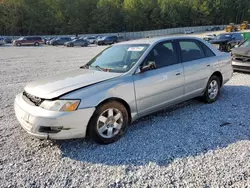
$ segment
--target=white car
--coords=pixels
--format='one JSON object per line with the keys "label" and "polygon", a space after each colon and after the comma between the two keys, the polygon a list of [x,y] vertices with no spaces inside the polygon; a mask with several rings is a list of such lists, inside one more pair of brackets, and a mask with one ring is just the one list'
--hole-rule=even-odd
{"label": "white car", "polygon": [[4,38],[0,38],[0,45],[6,44],[5,43]]}
{"label": "white car", "polygon": [[216,35],[214,34],[207,34],[209,35],[205,35],[203,39],[206,41],[208,41],[212,40],[216,38]]}

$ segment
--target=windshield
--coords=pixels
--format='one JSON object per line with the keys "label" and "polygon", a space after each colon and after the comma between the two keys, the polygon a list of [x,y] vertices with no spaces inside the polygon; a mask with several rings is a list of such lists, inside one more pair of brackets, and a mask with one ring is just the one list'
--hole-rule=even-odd
{"label": "windshield", "polygon": [[94,69],[102,71],[113,72],[123,73],[126,72],[132,68],[136,63],[149,46],[148,44],[126,44],[122,45],[116,45],[108,48],[99,54],[88,63],[87,66],[90,69]]}
{"label": "windshield", "polygon": [[232,37],[232,35],[230,34],[219,34],[217,37],[217,39],[231,39]]}
{"label": "windshield", "polygon": [[250,48],[250,39],[247,39],[247,40],[243,42],[240,46],[241,47],[246,47]]}

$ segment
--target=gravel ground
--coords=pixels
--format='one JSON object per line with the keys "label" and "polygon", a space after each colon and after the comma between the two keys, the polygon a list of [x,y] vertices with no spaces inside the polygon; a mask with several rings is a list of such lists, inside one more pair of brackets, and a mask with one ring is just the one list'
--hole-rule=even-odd
{"label": "gravel ground", "polygon": [[220,99],[214,104],[206,105],[196,100],[192,100],[144,118],[134,123],[123,138],[116,143],[106,146],[98,145],[90,141],[83,139],[63,141],[42,141],[32,137],[22,130],[14,115],[13,104],[15,95],[21,92],[26,83],[46,76],[77,68],[103,49],[103,47],[71,48],[57,47],[16,47],[6,46],[0,48],[0,107],[0,187],[129,187],[237,187],[241,188],[250,186],[250,112],[250,74],[235,73],[233,79],[223,88]]}

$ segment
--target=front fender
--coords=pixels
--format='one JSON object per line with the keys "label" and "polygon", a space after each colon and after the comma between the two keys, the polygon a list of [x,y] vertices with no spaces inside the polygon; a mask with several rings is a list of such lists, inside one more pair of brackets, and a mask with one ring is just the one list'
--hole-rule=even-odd
{"label": "front fender", "polygon": [[112,98],[117,98],[122,100],[125,101],[130,108],[131,112],[131,117],[135,116],[137,113],[136,103],[135,99],[134,84],[132,77],[133,76],[121,76],[123,77],[119,77],[92,85],[75,91],[70,92],[67,94],[61,97],[61,99],[81,99],[81,102],[78,108],[81,109],[96,107],[101,103],[106,100]]}

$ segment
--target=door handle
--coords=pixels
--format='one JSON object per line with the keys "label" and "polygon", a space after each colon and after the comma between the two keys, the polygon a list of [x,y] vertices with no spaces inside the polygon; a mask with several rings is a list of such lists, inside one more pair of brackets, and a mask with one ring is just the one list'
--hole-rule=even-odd
{"label": "door handle", "polygon": [[177,72],[179,73],[176,73],[176,77],[177,76],[181,75],[181,72]]}
{"label": "door handle", "polygon": [[207,67],[210,67],[212,65],[208,64],[207,63]]}

